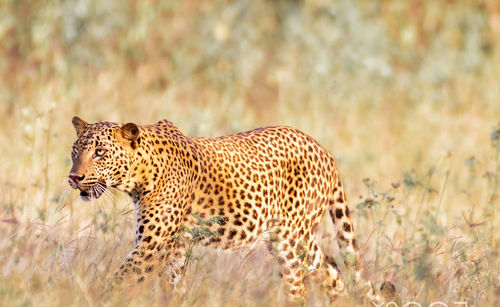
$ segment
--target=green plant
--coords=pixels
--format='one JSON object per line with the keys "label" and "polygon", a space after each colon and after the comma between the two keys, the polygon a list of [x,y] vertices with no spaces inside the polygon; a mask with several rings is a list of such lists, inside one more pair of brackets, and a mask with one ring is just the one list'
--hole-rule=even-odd
{"label": "green plant", "polygon": [[181,225],[182,230],[173,240],[183,243],[185,247],[185,252],[184,273],[188,266],[192,261],[197,261],[201,259],[200,256],[194,254],[193,250],[195,246],[205,239],[218,238],[220,234],[216,231],[213,231],[208,228],[214,224],[222,225],[227,219],[223,217],[219,216],[215,216],[208,219],[204,219],[201,217],[193,213],[194,214],[190,214],[195,218],[197,225],[195,225],[190,228],[184,225]]}

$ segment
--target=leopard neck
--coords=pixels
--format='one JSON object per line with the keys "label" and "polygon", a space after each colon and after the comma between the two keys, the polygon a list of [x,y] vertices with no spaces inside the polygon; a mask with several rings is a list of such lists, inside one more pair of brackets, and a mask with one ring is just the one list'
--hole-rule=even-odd
{"label": "leopard neck", "polygon": [[171,125],[158,129],[157,125],[150,126],[144,126],[144,136],[147,136],[148,142],[139,140],[139,146],[135,155],[130,177],[130,183],[129,188],[126,192],[130,195],[136,206],[152,206],[162,203],[177,203],[182,202],[191,194],[198,177],[199,167],[200,160],[196,144],[188,137],[182,134],[175,126]]}

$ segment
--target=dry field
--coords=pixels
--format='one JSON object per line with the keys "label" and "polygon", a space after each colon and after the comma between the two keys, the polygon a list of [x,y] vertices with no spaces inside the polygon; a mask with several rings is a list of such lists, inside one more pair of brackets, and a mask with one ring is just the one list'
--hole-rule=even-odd
{"label": "dry field", "polygon": [[[233,1],[114,1],[80,0],[75,1],[1,0],[0,5],[0,237],[0,306],[166,306],[272,306],[280,304],[279,266],[263,247],[229,253],[196,247],[182,286],[178,291],[164,291],[156,282],[147,289],[132,288],[123,294],[108,290],[114,272],[134,245],[134,207],[127,197],[117,192],[90,203],[82,202],[67,184],[71,146],[76,137],[70,119],[77,114],[89,122],[110,121],[152,123],[166,117],[191,136],[216,136],[268,125],[291,125],[313,136],[336,156],[347,190],[367,276],[379,286],[389,280],[396,286],[398,307],[410,301],[437,306],[500,306],[500,216],[497,212],[500,204],[500,5],[496,0],[474,1],[321,0]],[[321,234],[324,247],[339,258],[330,221],[326,219]],[[309,302],[312,307],[330,304],[312,284]],[[341,307],[362,303],[353,297],[336,301]]]}

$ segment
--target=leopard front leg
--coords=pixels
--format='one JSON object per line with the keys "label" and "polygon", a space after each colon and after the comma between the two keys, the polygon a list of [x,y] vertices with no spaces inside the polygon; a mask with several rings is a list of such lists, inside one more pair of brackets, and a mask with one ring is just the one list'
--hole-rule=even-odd
{"label": "leopard front leg", "polygon": [[115,278],[118,283],[140,283],[150,277],[159,276],[166,279],[174,286],[178,283],[182,275],[185,258],[185,251],[183,245],[172,240],[168,243],[148,242],[141,242],[126,259],[115,274]]}
{"label": "leopard front leg", "polygon": [[[135,202],[137,222],[136,227],[136,248],[129,255],[119,269],[115,276],[118,283],[124,281],[128,283],[140,283],[153,278],[160,276],[162,286],[169,283],[175,287],[183,275],[183,269],[186,254],[184,244],[180,238],[182,231],[181,223],[185,215],[186,199],[179,197],[174,200],[167,200],[169,193],[159,195],[153,192],[147,194],[150,198],[143,198]],[[187,193],[181,193],[184,195],[190,195]]]}
{"label": "leopard front leg", "polygon": [[145,266],[146,262],[146,249],[144,245],[138,245],[129,255],[119,269],[115,274],[115,278],[118,283],[123,281],[127,282],[140,282],[144,281],[146,271],[147,271]]}

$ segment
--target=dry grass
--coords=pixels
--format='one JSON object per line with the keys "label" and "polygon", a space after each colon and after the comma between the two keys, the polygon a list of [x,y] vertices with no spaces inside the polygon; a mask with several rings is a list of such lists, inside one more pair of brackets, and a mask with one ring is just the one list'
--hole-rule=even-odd
{"label": "dry grass", "polygon": [[[287,124],[311,134],[336,156],[346,185],[368,277],[379,285],[387,279],[396,285],[400,305],[411,300],[427,305],[440,300],[451,306],[461,300],[477,306],[500,306],[499,254],[500,128],[500,6],[494,1],[473,2],[457,1],[253,1],[120,1],[103,3],[95,0],[65,1],[5,0],[0,7],[0,168],[3,174],[0,184],[0,306],[134,305],[228,305],[258,306],[277,305],[280,286],[277,264],[262,248],[228,254],[199,248],[195,252],[201,259],[191,264],[186,274],[184,292],[163,291],[159,285],[152,285],[153,290],[133,289],[119,297],[107,288],[111,276],[133,246],[134,218],[131,201],[121,194],[87,204],[71,192],[66,182],[74,133],[70,120],[76,114],[91,122],[103,120],[151,123],[166,117],[190,135],[215,136],[267,125]],[[330,224],[325,222],[323,241],[325,248],[336,254]],[[313,287],[311,305],[324,305],[328,303]],[[338,304],[356,304],[356,299],[348,299]]]}

